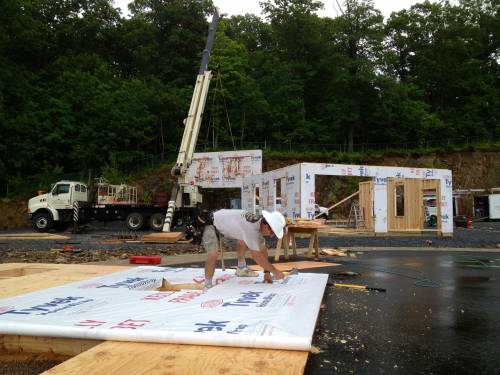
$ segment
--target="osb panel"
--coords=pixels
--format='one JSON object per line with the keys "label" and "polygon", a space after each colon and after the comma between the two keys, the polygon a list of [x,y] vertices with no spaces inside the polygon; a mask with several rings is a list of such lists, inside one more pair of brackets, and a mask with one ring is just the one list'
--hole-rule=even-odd
{"label": "osb panel", "polygon": [[371,230],[374,228],[373,211],[373,181],[367,181],[359,183],[359,199],[360,209],[363,213],[363,216],[365,224],[365,228]]}
{"label": "osb panel", "polygon": [[[440,231],[442,226],[441,215],[441,197],[440,184],[440,180],[423,180],[422,183],[422,190],[433,189],[437,190],[436,191],[436,196],[437,216],[438,220],[437,221],[437,230]],[[423,190],[422,192],[422,201],[423,199]],[[423,212],[423,208],[422,206],[422,210]],[[423,221],[423,216],[422,219]]]}
{"label": "osb panel", "polygon": [[[413,179],[399,179],[389,178],[387,182],[388,222],[388,227],[389,231],[419,230],[423,228],[422,210],[421,185],[422,187],[421,180]],[[404,185],[404,216],[396,216],[395,197],[395,189],[397,185]]]}
{"label": "osb panel", "polygon": [[[388,207],[387,211],[388,223],[388,227],[389,231],[403,231],[414,230],[419,231],[424,229],[423,198],[423,189],[436,189],[436,201],[438,212],[438,219],[437,230],[441,230],[441,211],[440,180],[400,179],[388,178],[387,185],[387,199]],[[404,216],[396,216],[395,197],[395,187],[398,185],[404,185]]]}

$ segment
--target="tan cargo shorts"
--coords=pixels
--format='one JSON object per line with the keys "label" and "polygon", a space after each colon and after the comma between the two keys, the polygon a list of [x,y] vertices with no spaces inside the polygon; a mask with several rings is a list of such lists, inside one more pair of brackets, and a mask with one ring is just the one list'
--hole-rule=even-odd
{"label": "tan cargo shorts", "polygon": [[204,248],[206,252],[211,252],[220,250],[219,249],[219,237],[216,229],[215,226],[211,225],[206,225],[203,231],[201,243]]}
{"label": "tan cargo shorts", "polygon": [[229,249],[235,249],[237,240],[225,237],[219,232],[217,230],[214,225],[206,225],[203,231],[201,243],[206,252],[216,251],[220,250],[219,239],[220,238],[224,250]]}

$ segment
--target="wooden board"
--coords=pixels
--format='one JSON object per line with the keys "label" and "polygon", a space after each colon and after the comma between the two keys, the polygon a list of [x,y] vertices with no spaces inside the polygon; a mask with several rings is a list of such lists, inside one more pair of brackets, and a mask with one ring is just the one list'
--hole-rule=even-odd
{"label": "wooden board", "polygon": [[155,375],[174,374],[281,374],[303,374],[308,352],[277,350],[220,347],[162,344],[105,342],[43,373],[44,375],[68,374],[77,375],[100,374],[112,375],[135,374]]}
{"label": "wooden board", "polygon": [[102,343],[104,341],[92,340],[63,338],[31,336],[11,335],[0,335],[0,348],[11,353],[22,353],[51,354],[56,353],[57,355],[74,356]]}
{"label": "wooden board", "polygon": [[[387,205],[388,231],[414,230],[420,230],[424,224],[420,225],[420,207],[422,203],[418,204],[419,192],[421,189],[422,181],[415,179],[404,179],[388,178],[387,185]],[[403,195],[404,199],[404,215],[396,216],[396,207],[395,196],[396,186],[403,186],[404,191]]]}
{"label": "wooden board", "polygon": [[373,230],[365,229],[343,228],[341,228],[333,226],[332,227],[328,226],[330,227],[320,229],[319,231],[320,235],[324,235],[347,236],[374,236],[375,234]]}
{"label": "wooden board", "polygon": [[[436,189],[436,205],[438,209],[438,218],[437,227],[432,231],[438,231],[441,227],[441,219],[440,208],[441,204],[440,195],[439,180],[404,179],[388,178],[387,185],[387,203],[388,231],[420,231],[424,229],[423,196],[423,189]],[[395,197],[395,188],[398,184],[404,186],[404,216],[396,216]]]}
{"label": "wooden board", "polygon": [[373,213],[373,181],[368,181],[359,183],[359,201],[360,209],[363,214],[363,217],[365,225],[365,229],[369,230],[373,230],[374,226]]}
{"label": "wooden board", "polygon": [[325,220],[319,219],[314,220],[310,220],[298,219],[295,224],[291,224],[287,225],[287,229],[310,229],[321,228],[325,226]]}
{"label": "wooden board", "polygon": [[[423,180],[422,183],[422,189],[426,190],[435,189],[436,193],[436,197],[437,217],[437,224],[435,230],[440,231],[442,227],[441,202],[440,181],[438,180],[432,179],[434,180]],[[423,198],[423,192],[421,192],[422,194],[422,200]],[[423,211],[423,206],[422,208],[422,213]],[[422,215],[422,219],[423,221],[423,217]]]}
{"label": "wooden board", "polygon": [[144,242],[159,243],[174,243],[178,241],[182,236],[183,232],[159,232],[157,233],[153,233],[146,235],[143,236],[141,240]]}
{"label": "wooden board", "polygon": [[[204,346],[125,342],[103,342],[88,340],[36,337],[12,335],[2,335],[0,339],[0,348],[37,353],[52,353],[70,355],[78,355],[46,372],[46,374],[152,374],[202,374],[251,373],[282,374],[286,363],[286,374],[303,374],[309,352],[278,350]],[[4,263],[0,265],[0,271],[6,271],[18,276],[0,279],[0,297],[4,298],[99,276],[126,269],[129,266],[112,266],[80,265]],[[34,273],[33,268],[39,271]]]}
{"label": "wooden board", "polygon": [[70,239],[70,237],[61,235],[46,233],[18,233],[16,234],[4,234],[0,235],[0,240],[65,240]]}
{"label": "wooden board", "polygon": [[[296,262],[274,263],[273,264],[276,268],[281,271],[288,271],[294,268],[300,269],[306,269],[337,266],[341,265],[336,263],[330,262],[325,262],[303,261],[298,261]],[[258,265],[252,265],[248,267],[253,270],[260,271],[264,270]]]}

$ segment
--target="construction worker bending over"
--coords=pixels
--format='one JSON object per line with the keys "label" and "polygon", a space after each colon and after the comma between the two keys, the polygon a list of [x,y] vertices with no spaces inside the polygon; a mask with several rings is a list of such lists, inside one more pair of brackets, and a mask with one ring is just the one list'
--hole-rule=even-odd
{"label": "construction worker bending over", "polygon": [[279,212],[270,212],[263,210],[262,217],[242,210],[232,209],[223,209],[214,212],[212,216],[206,221],[202,237],[202,244],[207,252],[207,257],[205,265],[205,288],[212,288],[212,281],[219,252],[219,236],[221,235],[229,239],[237,240],[236,247],[238,259],[238,268],[235,275],[240,277],[251,276],[257,276],[257,273],[247,268],[245,257],[246,250],[250,250],[252,257],[258,265],[264,269],[264,282],[271,283],[273,274],[275,279],[282,279],[285,275],[268,261],[268,253],[265,241],[263,236],[272,236],[274,233],[280,240],[283,236],[284,228],[286,223],[283,215]]}

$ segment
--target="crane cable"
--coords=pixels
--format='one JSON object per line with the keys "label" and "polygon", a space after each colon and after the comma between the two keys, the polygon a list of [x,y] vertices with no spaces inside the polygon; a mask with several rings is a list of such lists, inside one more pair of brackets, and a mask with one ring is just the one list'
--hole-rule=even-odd
{"label": "crane cable", "polygon": [[211,123],[213,127],[213,131],[215,131],[214,110],[216,98],[216,94],[219,88],[222,98],[227,122],[228,124],[228,128],[231,139],[232,147],[233,145],[233,150],[236,150],[235,142],[234,139],[230,120],[225,96],[222,84],[222,78],[221,73],[220,66],[217,67],[216,84],[215,89],[213,93],[212,99],[211,110],[211,116],[209,122],[205,143],[206,146],[208,144],[208,140],[210,129]]}

